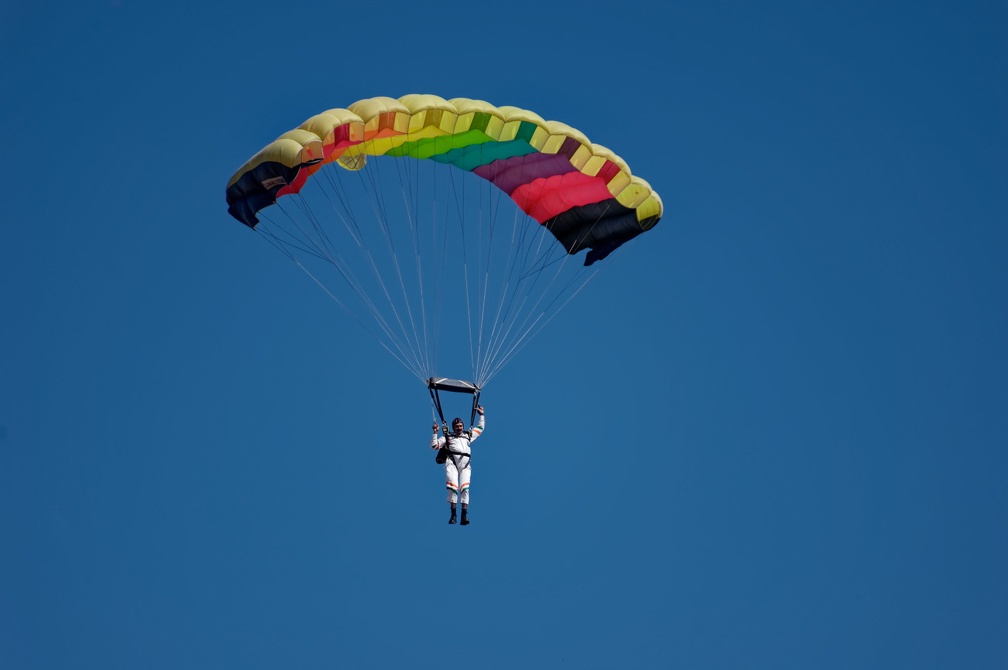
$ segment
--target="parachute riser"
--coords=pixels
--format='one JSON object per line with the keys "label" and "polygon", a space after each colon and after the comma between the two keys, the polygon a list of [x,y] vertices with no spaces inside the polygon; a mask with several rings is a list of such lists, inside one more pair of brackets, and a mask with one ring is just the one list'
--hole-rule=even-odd
{"label": "parachute riser", "polygon": [[446,436],[449,434],[449,428],[443,413],[439,391],[445,391],[459,393],[471,393],[473,397],[470,421],[470,426],[474,424],[481,393],[481,389],[473,383],[459,380],[431,377],[427,382],[433,405],[436,410]]}

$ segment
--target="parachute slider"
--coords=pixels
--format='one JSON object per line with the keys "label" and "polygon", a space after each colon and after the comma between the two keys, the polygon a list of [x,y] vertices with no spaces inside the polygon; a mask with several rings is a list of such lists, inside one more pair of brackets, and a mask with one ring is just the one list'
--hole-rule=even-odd
{"label": "parachute slider", "polygon": [[427,385],[428,389],[452,392],[476,394],[480,393],[480,387],[471,382],[460,380],[445,378],[432,377],[427,380]]}

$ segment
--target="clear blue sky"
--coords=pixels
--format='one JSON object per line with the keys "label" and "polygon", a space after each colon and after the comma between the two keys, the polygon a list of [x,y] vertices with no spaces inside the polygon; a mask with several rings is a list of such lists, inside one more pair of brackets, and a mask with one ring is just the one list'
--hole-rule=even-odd
{"label": "clear blue sky", "polygon": [[[478,3],[143,3],[130,0],[6,3],[0,28],[0,130],[5,203],[0,216],[0,667],[13,669],[438,668],[1005,668],[1008,657],[1008,10],[1001,2]],[[657,228],[607,259],[604,271],[494,381],[484,396],[489,418],[473,476],[473,526],[447,526],[442,473],[426,448],[431,410],[426,390],[283,257],[227,215],[223,191],[230,174],[259,147],[312,114],[366,97],[414,92],[485,99],[565,121],[622,156],[663,195],[666,214]]]}

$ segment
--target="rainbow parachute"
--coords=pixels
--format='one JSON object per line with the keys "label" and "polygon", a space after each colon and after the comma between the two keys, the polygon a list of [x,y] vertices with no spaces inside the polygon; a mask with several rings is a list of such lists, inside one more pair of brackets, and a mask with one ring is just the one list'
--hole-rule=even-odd
{"label": "rainbow parachute", "polygon": [[226,190],[230,214],[252,228],[258,223],[257,213],[282,196],[300,191],[306,180],[325,164],[335,162],[347,169],[361,169],[369,156],[409,157],[446,163],[475,174],[499,187],[529,216],[547,228],[571,255],[588,247],[585,266],[603,258],[625,242],[655,226],[662,214],[662,201],[647,182],[633,175],[624,160],[603,146],[591,143],[580,131],[558,121],[545,121],[533,112],[515,107],[496,107],[483,101],[460,98],[446,100],[434,95],[410,94],[399,99],[377,97],[359,101],[345,109],[333,109],[315,116],[263,148],[233,175]]}

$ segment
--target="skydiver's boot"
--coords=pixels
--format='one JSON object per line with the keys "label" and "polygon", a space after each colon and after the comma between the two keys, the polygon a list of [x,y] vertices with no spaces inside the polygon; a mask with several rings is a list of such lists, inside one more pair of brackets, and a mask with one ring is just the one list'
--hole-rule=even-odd
{"label": "skydiver's boot", "polygon": [[467,508],[463,506],[461,517],[461,525],[469,525],[470,522],[467,513]]}
{"label": "skydiver's boot", "polygon": [[[448,522],[450,524],[456,524],[456,509],[455,505],[451,505],[451,513],[450,518]],[[463,523],[469,523],[465,519],[465,515],[463,512]]]}

